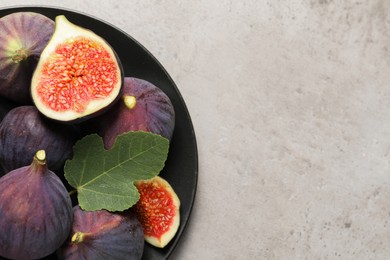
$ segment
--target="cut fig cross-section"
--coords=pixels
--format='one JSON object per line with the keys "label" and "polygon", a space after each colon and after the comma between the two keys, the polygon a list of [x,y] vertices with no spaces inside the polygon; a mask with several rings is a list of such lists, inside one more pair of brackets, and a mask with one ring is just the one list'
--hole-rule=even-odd
{"label": "cut fig cross-section", "polygon": [[140,198],[133,209],[137,217],[140,221],[144,229],[144,240],[155,247],[163,248],[172,240],[176,233],[180,224],[180,200],[170,184],[164,179],[158,176],[147,180],[136,181],[134,184],[137,188],[140,194]]}
{"label": "cut fig cross-section", "polygon": [[42,114],[53,119],[66,122],[81,121],[106,110],[119,98],[123,83],[123,70],[119,58],[107,41],[92,31],[74,24],[67,20],[65,16],[61,15],[56,17],[55,22],[55,30],[53,35],[48,44],[43,51],[36,69],[33,75],[31,86],[31,93],[34,103]]}

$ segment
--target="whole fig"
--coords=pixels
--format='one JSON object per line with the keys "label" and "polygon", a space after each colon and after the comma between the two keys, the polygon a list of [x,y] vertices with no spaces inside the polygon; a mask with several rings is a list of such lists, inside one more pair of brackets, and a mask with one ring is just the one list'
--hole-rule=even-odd
{"label": "whole fig", "polygon": [[74,220],[71,232],[67,242],[57,251],[58,259],[73,260],[86,259],[103,260],[108,259],[112,260],[119,259],[138,260],[142,257],[144,245],[144,238],[142,226],[136,217],[131,211],[127,211],[120,213],[115,213],[104,210],[92,211],[84,211],[78,205],[73,208]]}
{"label": "whole fig", "polygon": [[68,236],[70,231],[73,217],[71,200],[65,187],[57,175],[47,168],[46,159],[46,154],[44,150],[40,150],[35,155],[31,165],[19,168],[12,171],[0,178],[0,256],[12,259],[35,259],[44,257],[50,255],[62,245]]}
{"label": "whole fig", "polygon": [[93,120],[91,125],[97,129],[92,132],[96,132],[102,137],[106,148],[110,149],[114,143],[118,135],[131,131],[145,131],[160,135],[170,140],[174,131],[175,123],[175,111],[170,99],[162,90],[150,82],[145,80],[132,77],[125,77],[124,82],[122,97],[110,110]]}
{"label": "whole fig", "polygon": [[30,95],[30,85],[32,74],[35,69],[41,53],[48,42],[54,31],[54,21],[47,17],[41,14],[33,12],[15,12],[0,18],[0,95],[7,98],[22,104],[31,104],[32,102]]}
{"label": "whole fig", "polygon": [[29,158],[32,158],[37,150],[42,149],[48,153],[47,160],[48,166],[51,170],[55,171],[61,168],[66,160],[70,158],[72,154],[72,148],[77,136],[77,128],[70,126],[59,125],[42,116],[34,106],[20,106],[10,110],[0,124],[0,164],[5,172],[27,165],[31,162]]}

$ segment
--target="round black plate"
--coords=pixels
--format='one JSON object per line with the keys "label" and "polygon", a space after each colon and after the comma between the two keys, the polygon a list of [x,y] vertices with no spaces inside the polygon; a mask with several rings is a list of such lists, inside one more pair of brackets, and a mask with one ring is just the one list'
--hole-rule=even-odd
{"label": "round black plate", "polygon": [[170,183],[176,192],[181,202],[181,223],[178,232],[172,241],[163,249],[155,248],[145,243],[145,248],[142,260],[158,260],[167,259],[173,251],[182,236],[190,216],[195,197],[198,174],[198,159],[195,135],[190,116],[184,101],[174,82],[163,67],[152,54],[133,38],[119,29],[97,18],[84,14],[70,10],[50,7],[42,7],[25,6],[21,7],[16,7],[0,9],[0,17],[14,12],[27,11],[37,12],[47,16],[53,19],[58,15],[65,15],[71,22],[92,30],[97,34],[106,39],[117,53],[123,65],[125,76],[135,77],[143,79],[151,82],[163,90],[169,97],[174,105],[176,117],[176,123],[174,132],[166,165],[160,175]]}

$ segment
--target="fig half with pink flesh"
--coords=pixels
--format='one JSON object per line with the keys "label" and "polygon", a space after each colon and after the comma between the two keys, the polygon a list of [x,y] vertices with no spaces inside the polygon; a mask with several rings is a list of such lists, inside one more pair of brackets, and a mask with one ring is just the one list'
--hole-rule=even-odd
{"label": "fig half with pink flesh", "polygon": [[15,12],[0,18],[0,96],[4,97],[22,104],[31,104],[30,89],[31,77],[40,57],[41,53],[50,39],[54,31],[54,21],[47,17],[38,13],[30,12]]}
{"label": "fig half with pink flesh", "polygon": [[125,77],[122,95],[120,100],[108,111],[94,120],[97,126],[96,132],[102,137],[106,148],[110,149],[113,145],[118,135],[131,131],[145,131],[160,135],[170,140],[174,131],[175,123],[175,111],[170,99],[160,88],[148,81],[142,79],[131,77]]}
{"label": "fig half with pink flesh", "polygon": [[119,97],[121,91],[123,80],[123,70],[119,58],[107,41],[92,31],[74,24],[69,21],[65,16],[61,15],[56,17],[55,22],[55,30],[53,35],[43,52],[32,78],[31,89],[32,98],[39,111],[47,117],[56,120],[64,122],[70,122],[81,121],[96,115],[111,106]]}
{"label": "fig half with pink flesh", "polygon": [[177,195],[169,183],[164,179],[158,176],[151,179],[138,181],[134,183],[140,194],[140,198],[136,205],[132,208],[143,226],[144,230],[144,240],[155,247],[163,248],[173,239],[178,229],[180,222],[180,201]]}

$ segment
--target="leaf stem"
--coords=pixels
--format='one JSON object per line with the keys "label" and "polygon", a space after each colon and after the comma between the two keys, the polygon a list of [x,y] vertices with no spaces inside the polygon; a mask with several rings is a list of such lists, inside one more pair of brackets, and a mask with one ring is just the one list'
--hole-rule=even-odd
{"label": "leaf stem", "polygon": [[68,192],[69,196],[71,196],[77,192],[77,190],[75,189],[73,191],[72,189],[69,193]]}

